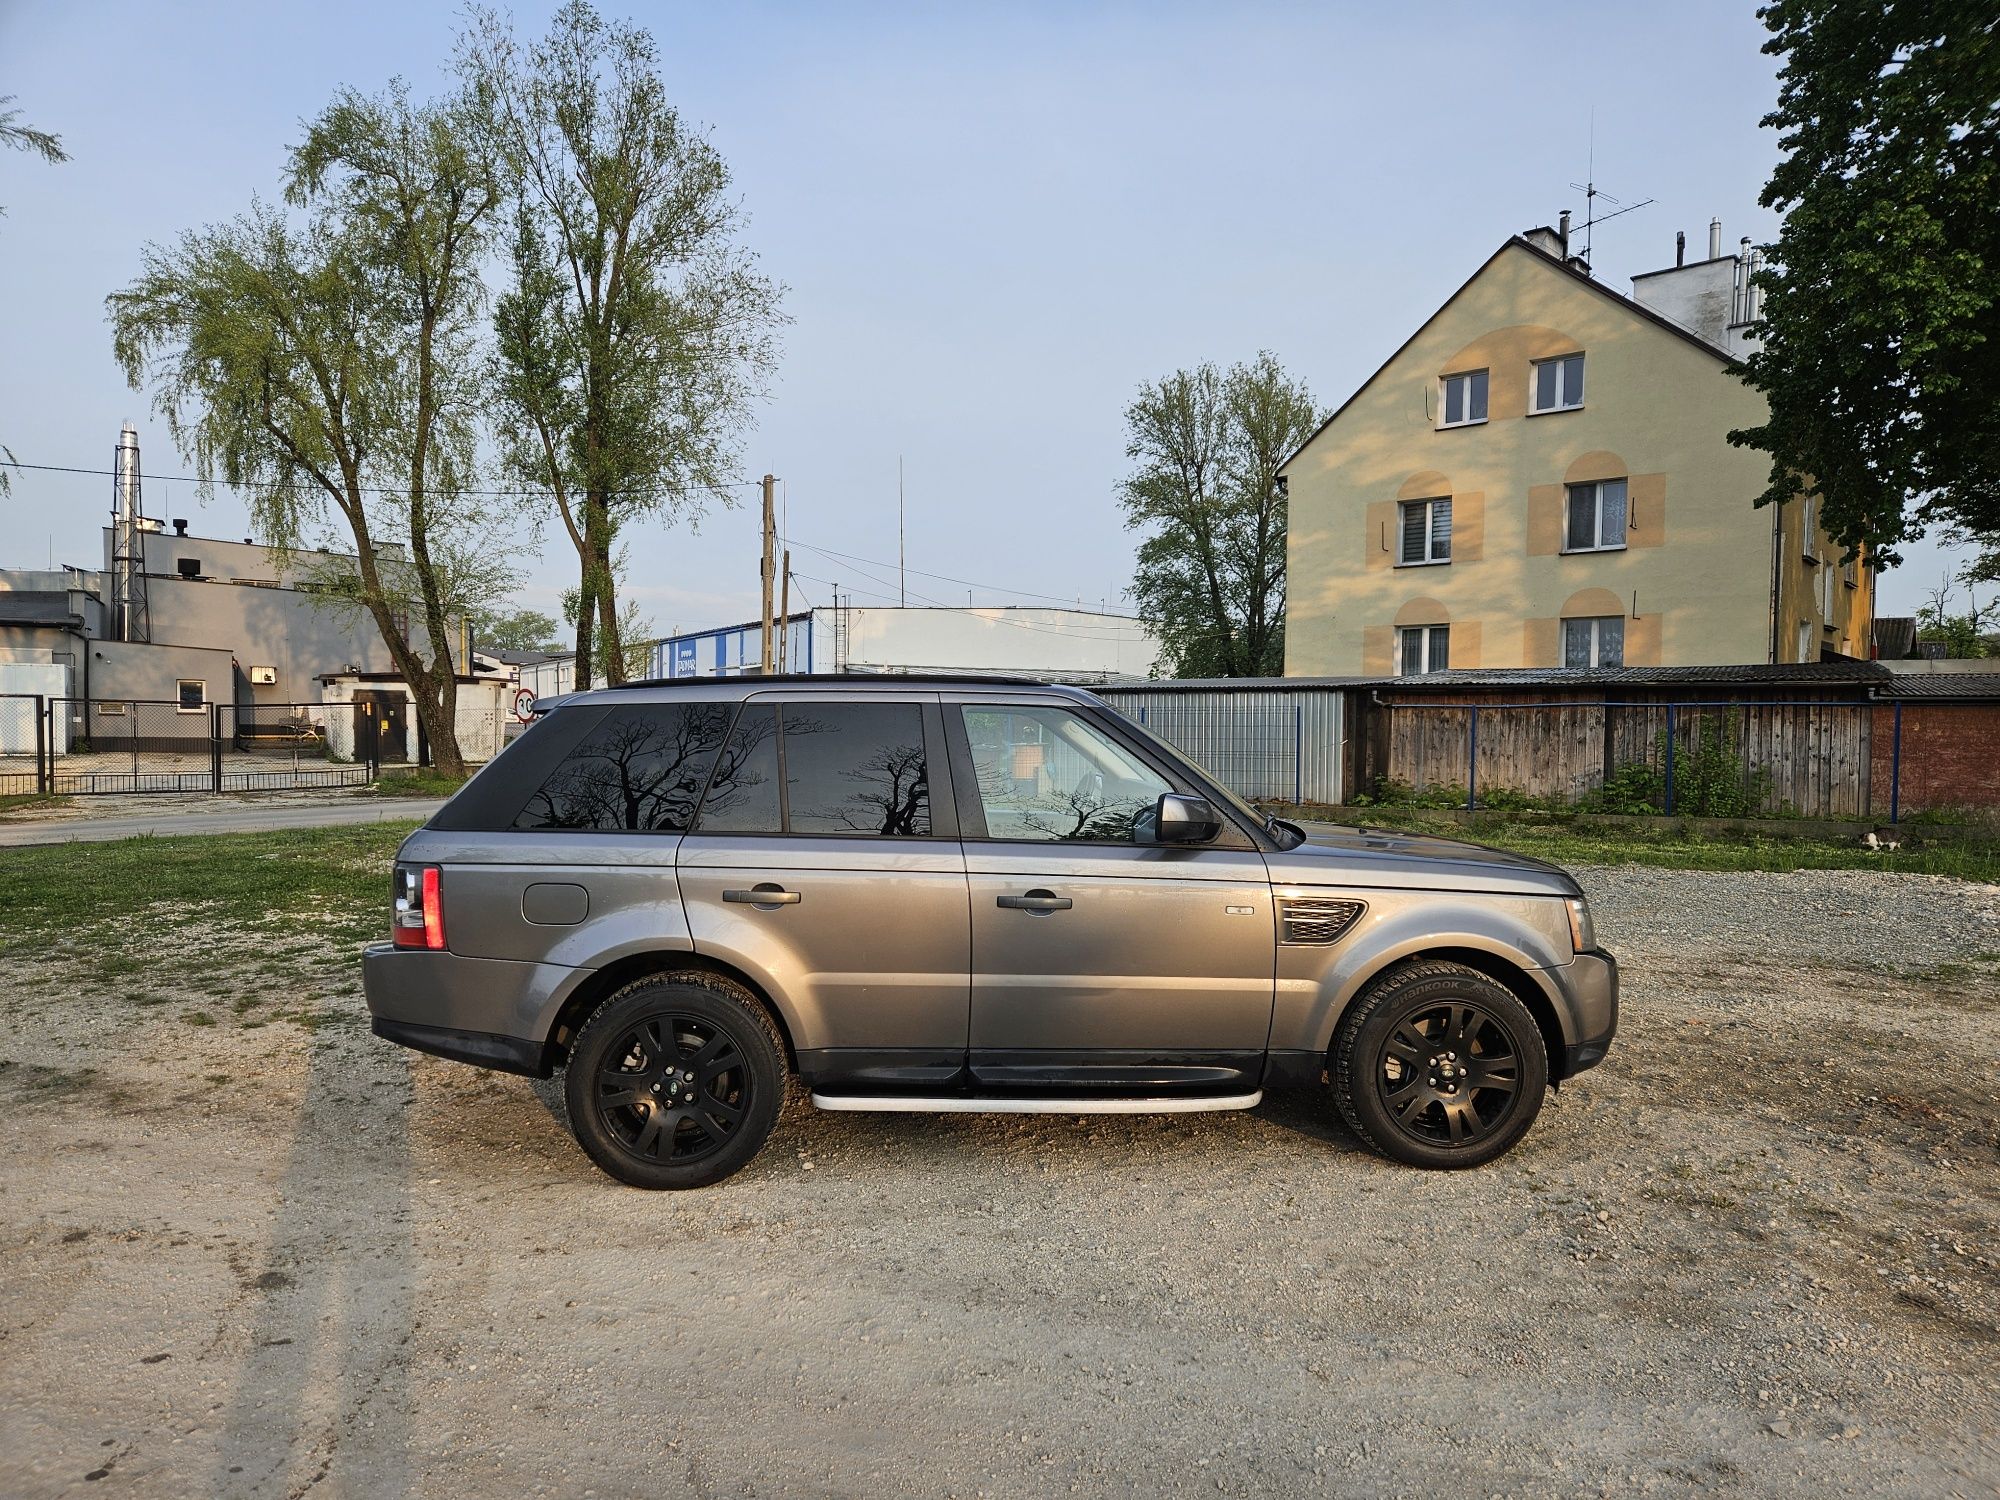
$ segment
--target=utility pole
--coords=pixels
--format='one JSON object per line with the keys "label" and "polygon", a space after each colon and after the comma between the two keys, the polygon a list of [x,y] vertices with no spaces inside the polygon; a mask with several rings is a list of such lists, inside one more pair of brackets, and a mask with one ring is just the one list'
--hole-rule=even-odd
{"label": "utility pole", "polygon": [[789,671],[789,653],[788,648],[790,629],[789,606],[789,581],[790,577],[789,548],[785,548],[782,555],[781,603],[779,615],[778,668],[781,673]]}
{"label": "utility pole", "polygon": [[904,495],[904,471],[903,458],[899,454],[898,467],[899,549],[899,600],[901,607],[907,607],[907,594],[905,572],[905,518]]}
{"label": "utility pole", "polygon": [[771,675],[774,669],[774,645],[772,616],[774,600],[775,533],[774,476],[767,473],[762,480],[762,536],[761,573],[762,597],[760,670],[763,675]]}

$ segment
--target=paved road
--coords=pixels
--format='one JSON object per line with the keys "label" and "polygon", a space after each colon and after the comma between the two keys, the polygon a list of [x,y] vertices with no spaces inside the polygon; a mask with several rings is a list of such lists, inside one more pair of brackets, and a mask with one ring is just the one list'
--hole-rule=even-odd
{"label": "paved road", "polygon": [[148,834],[171,835],[239,833],[398,820],[419,821],[442,805],[442,799],[403,798],[357,799],[349,803],[295,805],[273,802],[216,807],[187,802],[167,803],[144,813],[0,823],[0,847],[38,845],[78,841],[111,841]]}

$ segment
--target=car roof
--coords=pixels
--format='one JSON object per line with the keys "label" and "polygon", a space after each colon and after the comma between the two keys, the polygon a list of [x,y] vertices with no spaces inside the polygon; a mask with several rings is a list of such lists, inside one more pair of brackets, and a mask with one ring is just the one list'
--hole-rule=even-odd
{"label": "car roof", "polygon": [[542,700],[548,709],[584,702],[604,703],[636,698],[640,701],[670,701],[676,698],[697,698],[709,701],[732,701],[770,690],[797,687],[834,690],[858,694],[894,694],[916,688],[941,688],[1010,695],[1042,694],[1087,701],[1092,696],[1079,689],[1023,677],[972,674],[900,673],[892,674],[784,674],[640,680],[614,686],[593,688]]}

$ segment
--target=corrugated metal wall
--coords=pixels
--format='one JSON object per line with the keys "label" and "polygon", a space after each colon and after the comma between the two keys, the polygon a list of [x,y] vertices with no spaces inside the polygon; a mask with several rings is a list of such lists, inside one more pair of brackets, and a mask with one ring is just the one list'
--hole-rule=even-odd
{"label": "corrugated metal wall", "polygon": [[1253,799],[1338,803],[1342,797],[1343,731],[1343,694],[1330,688],[1279,689],[1270,685],[1182,690],[1150,685],[1094,687],[1098,696],[1190,757],[1238,794]]}

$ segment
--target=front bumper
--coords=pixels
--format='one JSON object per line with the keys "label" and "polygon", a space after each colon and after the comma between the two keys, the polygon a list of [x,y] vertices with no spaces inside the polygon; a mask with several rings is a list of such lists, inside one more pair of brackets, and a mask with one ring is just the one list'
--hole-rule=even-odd
{"label": "front bumper", "polygon": [[1572,1024],[1572,1039],[1566,1047],[1560,1077],[1566,1078],[1602,1062],[1615,1033],[1618,1015],[1618,964],[1614,956],[1605,950],[1578,953],[1570,965],[1553,972],[1564,991]]}
{"label": "front bumper", "polygon": [[383,942],[369,946],[362,957],[364,990],[375,1034],[410,1047],[485,1067],[547,1077],[546,1044],[563,994],[577,972],[565,966],[509,960],[473,958],[442,951],[398,948]]}

